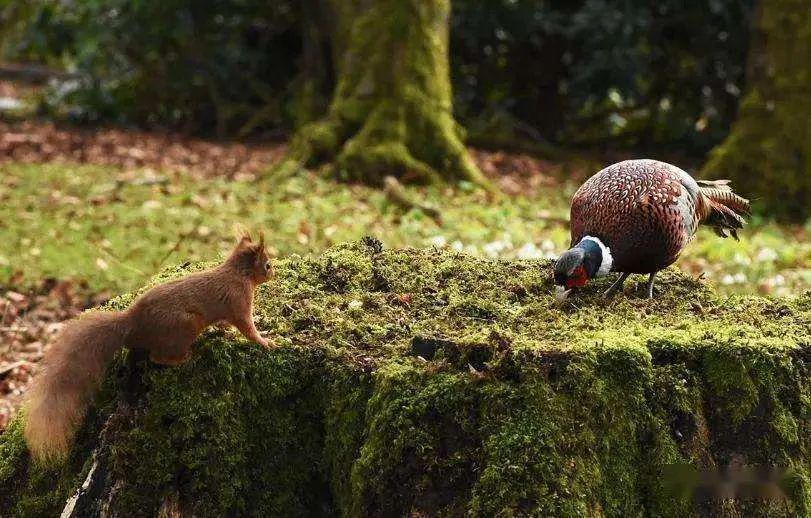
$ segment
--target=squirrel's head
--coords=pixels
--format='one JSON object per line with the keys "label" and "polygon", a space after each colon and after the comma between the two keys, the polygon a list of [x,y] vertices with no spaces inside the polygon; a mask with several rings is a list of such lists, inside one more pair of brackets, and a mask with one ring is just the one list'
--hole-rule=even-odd
{"label": "squirrel's head", "polygon": [[258,241],[254,241],[250,235],[244,232],[240,238],[228,261],[233,264],[240,273],[250,278],[254,284],[260,284],[269,280],[274,274],[272,263],[265,246],[265,241],[264,234],[260,232]]}

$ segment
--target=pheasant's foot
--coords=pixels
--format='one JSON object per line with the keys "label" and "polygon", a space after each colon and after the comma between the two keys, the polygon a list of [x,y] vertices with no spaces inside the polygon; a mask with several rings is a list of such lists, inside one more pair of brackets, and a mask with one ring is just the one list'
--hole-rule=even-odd
{"label": "pheasant's foot", "polygon": [[609,298],[615,294],[616,292],[621,290],[624,282],[631,273],[621,273],[617,280],[604,292],[604,297]]}

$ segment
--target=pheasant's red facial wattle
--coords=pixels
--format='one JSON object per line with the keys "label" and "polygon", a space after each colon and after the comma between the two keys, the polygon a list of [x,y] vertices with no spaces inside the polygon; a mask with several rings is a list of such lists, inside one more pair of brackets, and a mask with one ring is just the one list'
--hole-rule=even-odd
{"label": "pheasant's red facial wattle", "polygon": [[587,273],[585,267],[581,265],[576,268],[572,273],[566,280],[565,287],[568,289],[575,288],[579,288],[585,286],[589,278]]}

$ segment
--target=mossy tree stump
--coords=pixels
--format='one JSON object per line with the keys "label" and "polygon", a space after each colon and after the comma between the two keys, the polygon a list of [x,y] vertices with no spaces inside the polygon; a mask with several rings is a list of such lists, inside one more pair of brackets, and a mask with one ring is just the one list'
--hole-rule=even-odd
{"label": "mossy tree stump", "polygon": [[811,111],[811,10],[806,0],[760,0],[749,61],[748,90],[741,103],[738,118],[726,140],[714,150],[702,173],[705,178],[731,178],[738,193],[754,199],[756,204],[763,204],[768,213],[787,220],[803,221],[811,215]]}
{"label": "mossy tree stump", "polygon": [[[334,516],[536,515],[547,516],[808,516],[811,511],[811,337],[811,293],[792,300],[717,296],[708,287],[673,270],[662,273],[655,300],[645,300],[640,282],[609,303],[600,298],[610,279],[595,282],[564,308],[554,304],[550,262],[489,260],[434,250],[381,250],[378,241],[367,240],[330,249],[317,258],[292,257],[278,262],[278,278],[258,291],[258,326],[273,335],[279,347],[268,352],[230,332],[212,328],[203,335],[191,362],[175,369],[152,366],[123,353],[114,366],[66,464],[60,467],[31,466],[17,419],[0,439],[0,508],[3,516],[57,516],[70,495],[87,479],[87,491],[77,504],[87,516],[107,512],[123,516],[151,516],[168,507],[190,516]],[[790,470],[780,483],[786,499],[694,502],[689,494],[664,482],[665,467],[680,462],[711,471],[735,463],[779,466]],[[158,281],[186,273],[194,267],[169,270]],[[125,307],[133,296],[123,296],[112,305]]]}
{"label": "mossy tree stump", "polygon": [[385,175],[393,175],[405,181],[423,182],[466,180],[483,185],[489,184],[471,158],[462,142],[462,131],[453,118],[448,58],[448,41],[450,0],[334,0],[326,3],[330,8],[334,26],[331,40],[337,69],[337,83],[328,113],[323,119],[306,125],[300,129],[291,142],[290,155],[296,162],[311,166],[328,161],[333,162],[336,175],[343,179],[381,185]]}

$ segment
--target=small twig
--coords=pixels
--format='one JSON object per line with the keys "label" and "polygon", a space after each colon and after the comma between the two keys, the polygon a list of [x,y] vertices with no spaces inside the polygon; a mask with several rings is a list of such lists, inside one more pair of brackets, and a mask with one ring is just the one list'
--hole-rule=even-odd
{"label": "small twig", "polygon": [[98,436],[97,442],[91,454],[91,467],[85,479],[82,483],[66,501],[59,518],[73,518],[93,515],[97,515],[99,511],[91,512],[103,499],[109,499],[110,493],[110,476],[108,464],[109,460],[109,439],[111,424],[116,416],[126,409],[125,403],[119,400],[116,410],[107,418]]}
{"label": "small twig", "polygon": [[81,486],[68,498],[60,515],[60,518],[69,518],[77,516],[76,507],[82,497],[90,492],[92,486],[95,482],[98,465],[97,452],[94,450],[92,454],[92,466]]}
{"label": "small twig", "polygon": [[384,191],[391,200],[398,205],[407,210],[412,208],[416,208],[420,210],[435,221],[438,225],[442,225],[442,219],[440,211],[435,207],[423,202],[414,199],[408,195],[405,189],[399,181],[394,176],[386,176],[384,179]]}
{"label": "small twig", "polygon": [[[157,273],[163,265],[168,258],[175,252],[179,250],[181,245],[195,230],[188,231],[190,232],[181,233],[177,241],[173,247],[169,249],[165,255],[161,259],[157,264],[155,268],[155,273]],[[193,230],[197,228],[196,223],[193,227]]]}
{"label": "small twig", "polygon": [[53,78],[61,80],[76,79],[80,77],[80,75],[50,68],[44,66],[27,64],[4,64],[0,66],[0,80],[4,80],[17,81],[32,84],[42,84]]}
{"label": "small twig", "polygon": [[10,303],[5,304],[3,315],[1,320],[0,318],[0,326],[4,326],[6,323],[6,319],[8,315],[9,311],[10,306],[11,308],[11,303]]}
{"label": "small twig", "polygon": [[146,273],[126,263],[111,252],[103,248],[99,248],[99,250],[120,265],[125,268],[144,277],[148,276]]}
{"label": "small twig", "polygon": [[34,295],[34,289],[33,287],[28,290],[27,298],[28,304],[24,307],[17,320],[21,321],[25,321],[27,318],[31,308],[30,300]]}
{"label": "small twig", "polygon": [[21,366],[30,364],[31,362],[26,361],[22,360],[9,364],[4,367],[0,367],[0,378],[4,377],[8,373]]}
{"label": "small twig", "polygon": [[567,225],[570,223],[569,218],[557,216],[547,215],[540,214],[536,216],[536,220],[537,219],[549,222],[554,224]]}
{"label": "small twig", "polygon": [[23,327],[15,326],[13,327],[9,326],[7,327],[0,327],[0,332],[11,333],[19,333],[27,331],[28,329],[27,327]]}
{"label": "small twig", "polygon": [[170,183],[168,177],[163,176],[161,177],[157,177],[137,178],[130,180],[117,179],[115,185],[117,190],[126,185],[139,186],[143,186],[162,185]]}

